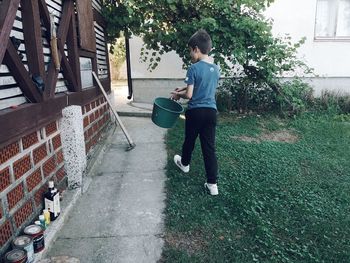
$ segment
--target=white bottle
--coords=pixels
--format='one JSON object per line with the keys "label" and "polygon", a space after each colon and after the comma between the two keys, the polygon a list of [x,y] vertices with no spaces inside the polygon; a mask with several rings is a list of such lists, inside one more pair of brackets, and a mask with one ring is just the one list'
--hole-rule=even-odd
{"label": "white bottle", "polygon": [[61,211],[60,206],[60,196],[58,190],[56,188],[53,190],[54,198],[54,216],[57,217],[59,216]]}

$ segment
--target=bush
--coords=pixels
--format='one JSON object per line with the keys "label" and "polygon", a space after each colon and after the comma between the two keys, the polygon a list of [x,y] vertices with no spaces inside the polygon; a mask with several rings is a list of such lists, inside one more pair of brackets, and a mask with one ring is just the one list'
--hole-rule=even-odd
{"label": "bush", "polygon": [[308,84],[304,83],[298,79],[294,79],[290,81],[279,83],[277,87],[279,92],[276,92],[276,85],[274,91],[274,88],[263,81],[257,81],[253,82],[247,78],[233,78],[224,80],[218,89],[217,96],[218,111],[230,111],[234,110],[240,113],[245,113],[249,111],[260,112],[273,111],[290,112],[295,113],[305,110],[312,102],[312,89]]}
{"label": "bush", "polygon": [[306,83],[302,82],[301,80],[296,78],[290,81],[284,82],[281,86],[281,94],[278,94],[276,97],[277,102],[279,103],[280,111],[285,112],[290,112],[297,113],[305,110],[310,107],[313,103],[313,91],[311,87]]}
{"label": "bush", "polygon": [[345,114],[350,113],[350,95],[343,94],[339,92],[329,91],[323,91],[320,97],[316,99],[315,100],[315,108],[322,111],[327,111],[337,113],[341,113]]}

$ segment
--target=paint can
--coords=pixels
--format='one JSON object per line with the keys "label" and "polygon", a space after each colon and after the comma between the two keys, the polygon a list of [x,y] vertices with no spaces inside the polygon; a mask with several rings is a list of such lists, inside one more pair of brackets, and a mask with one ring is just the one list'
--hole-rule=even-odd
{"label": "paint can", "polygon": [[28,259],[28,263],[30,263],[34,262],[34,253],[33,240],[31,236],[26,235],[22,235],[15,238],[14,239],[12,242],[12,244],[13,248],[22,249],[26,250]]}
{"label": "paint can", "polygon": [[24,234],[27,235],[28,235],[33,238],[33,243],[34,253],[37,253],[41,251],[45,248],[44,235],[44,231],[41,226],[37,225],[28,225],[24,230]]}
{"label": "paint can", "polygon": [[5,254],[5,263],[27,263],[27,253],[25,250],[21,249],[14,249]]}

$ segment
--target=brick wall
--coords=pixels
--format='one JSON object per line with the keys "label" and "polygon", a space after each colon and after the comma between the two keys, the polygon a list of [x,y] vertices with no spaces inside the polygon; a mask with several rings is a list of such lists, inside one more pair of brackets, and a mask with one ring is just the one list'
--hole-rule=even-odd
{"label": "brick wall", "polygon": [[110,121],[110,116],[109,107],[105,98],[102,96],[88,104],[83,107],[83,116],[84,134],[86,150],[87,153],[93,148],[101,137],[101,133]]}
{"label": "brick wall", "polygon": [[[0,254],[3,254],[8,248],[13,237],[21,234],[24,227],[33,222],[42,211],[43,207],[43,195],[47,189],[49,180],[54,180],[56,187],[61,190],[66,188],[67,183],[64,165],[64,160],[59,125],[59,121],[56,120],[43,127],[38,128],[38,130],[24,136],[19,140],[0,149]],[[100,97],[87,104],[82,107],[85,143],[86,147],[86,153],[91,151],[100,138],[105,128],[110,122],[110,115],[107,102],[102,95]]]}
{"label": "brick wall", "polygon": [[8,248],[12,237],[20,234],[24,227],[33,221],[43,209],[43,194],[47,189],[47,181],[54,180],[57,186],[62,189],[66,185],[61,139],[57,120],[31,133],[24,136],[17,141],[6,146],[0,149],[0,240],[1,254]]}

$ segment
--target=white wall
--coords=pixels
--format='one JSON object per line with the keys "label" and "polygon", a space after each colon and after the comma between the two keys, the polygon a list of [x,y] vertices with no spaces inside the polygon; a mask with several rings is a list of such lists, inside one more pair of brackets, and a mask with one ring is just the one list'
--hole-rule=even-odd
{"label": "white wall", "polygon": [[174,52],[167,53],[162,56],[161,61],[158,66],[155,70],[151,72],[147,70],[148,64],[140,61],[140,54],[143,42],[141,38],[137,37],[133,37],[130,41],[130,54],[132,77],[134,79],[139,79],[148,78],[155,79],[153,78],[172,79],[180,79],[178,78],[184,79],[186,72],[182,68],[182,61],[176,53]]}
{"label": "white wall", "polygon": [[[283,36],[288,33],[294,42],[305,36],[306,40],[305,44],[299,49],[299,58],[302,58],[310,67],[314,68],[314,72],[318,75],[318,78],[308,79],[314,88],[316,95],[319,95],[323,89],[344,91],[350,94],[350,40],[335,41],[329,40],[314,40],[314,33],[316,10],[316,0],[276,0],[265,12],[266,17],[274,19],[273,32],[275,36]],[[133,38],[130,42],[132,78],[135,80],[134,90],[135,98],[140,91],[146,92],[153,84],[147,82],[147,88],[144,88],[146,81],[154,81],[154,88],[160,90],[159,94],[166,94],[172,87],[170,80],[173,78],[177,85],[179,80],[184,78],[186,73],[182,68],[182,62],[174,51],[163,56],[160,64],[156,70],[152,72],[147,71],[147,64],[140,62],[139,58],[142,45],[142,40],[138,38]],[[140,95],[139,98],[144,95]]]}
{"label": "white wall", "polygon": [[314,40],[314,32],[316,9],[316,0],[276,0],[265,13],[267,17],[271,17],[274,21],[273,28],[274,35],[278,36],[282,36],[286,33],[289,33],[292,39],[296,41],[305,36],[307,39],[304,45],[299,50],[299,56],[304,57],[308,65],[315,69],[315,73],[322,77],[350,77],[350,40],[344,41],[318,40]]}

